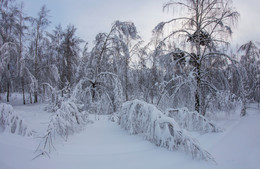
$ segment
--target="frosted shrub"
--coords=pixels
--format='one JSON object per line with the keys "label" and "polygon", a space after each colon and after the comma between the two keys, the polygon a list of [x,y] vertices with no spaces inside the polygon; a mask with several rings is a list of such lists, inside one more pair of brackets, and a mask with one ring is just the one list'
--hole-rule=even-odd
{"label": "frosted shrub", "polygon": [[67,100],[62,102],[61,101],[61,105],[59,109],[52,115],[46,132],[36,151],[38,154],[35,158],[40,156],[41,155],[47,155],[54,149],[53,140],[56,136],[58,136],[66,140],[68,136],[76,132],[80,132],[89,121],[88,118],[88,113],[85,111],[81,111],[82,106],[84,105],[77,104],[75,100],[71,98]]}
{"label": "frosted shrub", "polygon": [[221,129],[216,126],[213,122],[211,122],[206,118],[200,114],[195,111],[192,112],[190,111],[186,108],[181,108],[183,109],[169,109],[167,110],[165,115],[166,115],[169,117],[174,118],[177,123],[183,128],[188,130],[189,131],[195,131],[204,133],[211,132],[218,132],[222,131]]}
{"label": "frosted shrub", "polygon": [[19,135],[26,136],[31,136],[33,135],[33,131],[29,130],[27,125],[26,125],[24,120],[15,113],[12,106],[4,103],[0,103],[0,131],[9,131],[7,132],[15,133]]}
{"label": "frosted shrub", "polygon": [[146,138],[148,140],[154,143],[158,146],[164,147],[170,150],[181,150],[191,154],[192,157],[196,159],[200,159],[208,161],[214,161],[213,157],[209,153],[203,149],[195,139],[188,135],[186,131],[181,129],[174,119],[166,116],[153,105],[139,100],[133,100],[135,101],[130,101],[123,104],[121,112],[119,112],[119,124],[131,134],[143,134]]}

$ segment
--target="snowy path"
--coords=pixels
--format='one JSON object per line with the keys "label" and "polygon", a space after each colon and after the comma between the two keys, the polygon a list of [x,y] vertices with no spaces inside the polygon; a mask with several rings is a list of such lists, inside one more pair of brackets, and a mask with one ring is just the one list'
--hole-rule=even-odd
{"label": "snowy path", "polygon": [[[197,135],[198,139],[209,151],[215,158],[219,165],[216,165],[201,161],[192,160],[190,156],[181,152],[171,151],[157,147],[140,136],[130,135],[116,124],[109,121],[104,117],[94,123],[87,126],[85,130],[70,137],[67,142],[61,142],[56,145],[56,151],[51,154],[51,158],[44,157],[31,160],[35,156],[33,153],[38,143],[37,139],[23,137],[6,133],[0,134],[0,169],[92,169],[170,169],[174,168],[183,169],[251,169],[260,169],[260,113],[255,113],[249,115],[234,123],[223,133],[213,134]],[[47,114],[41,115],[43,109],[32,106],[27,108],[18,107],[14,108],[21,113],[26,120],[31,122],[32,126],[37,127],[41,130],[44,128],[41,123],[48,120]]]}

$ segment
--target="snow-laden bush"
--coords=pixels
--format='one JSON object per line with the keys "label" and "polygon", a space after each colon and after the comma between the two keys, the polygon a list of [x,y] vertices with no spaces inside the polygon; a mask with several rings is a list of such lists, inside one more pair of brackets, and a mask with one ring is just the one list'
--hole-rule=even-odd
{"label": "snow-laden bush", "polygon": [[31,136],[33,135],[33,131],[29,129],[24,120],[19,116],[16,113],[11,105],[3,103],[0,103],[0,131],[6,131],[20,135],[25,136]]}
{"label": "snow-laden bush", "polygon": [[174,119],[179,125],[181,127],[188,130],[189,131],[195,131],[204,133],[211,132],[218,132],[223,131],[213,123],[203,116],[195,111],[190,111],[186,108],[181,108],[183,109],[169,109],[167,110],[165,115]]}
{"label": "snow-laden bush", "polygon": [[60,108],[52,115],[46,132],[36,151],[39,154],[35,157],[37,157],[41,155],[48,155],[54,148],[55,150],[53,143],[53,139],[57,137],[57,136],[62,138],[66,140],[68,136],[74,133],[81,131],[88,122],[90,122],[88,119],[88,113],[85,111],[80,110],[84,106],[80,104],[77,104],[75,99],[71,98],[68,99],[68,100],[61,102]]}
{"label": "snow-laden bush", "polygon": [[88,113],[85,111],[81,111],[79,110],[81,106],[70,100],[69,100],[61,103],[61,106],[57,111],[52,117],[51,120],[50,127],[55,129],[55,132],[61,136],[67,137],[69,135],[81,130],[83,125],[85,125],[88,121]]}
{"label": "snow-laden bush", "polygon": [[133,101],[129,101],[123,104],[122,109],[119,113],[119,124],[131,134],[143,134],[146,138],[148,140],[154,143],[159,146],[164,147],[170,150],[181,150],[191,154],[192,157],[196,159],[200,159],[208,161],[214,161],[214,159],[207,151],[202,148],[196,140],[189,135],[186,131],[181,129],[174,119],[166,116],[153,105],[139,100],[135,100]]}

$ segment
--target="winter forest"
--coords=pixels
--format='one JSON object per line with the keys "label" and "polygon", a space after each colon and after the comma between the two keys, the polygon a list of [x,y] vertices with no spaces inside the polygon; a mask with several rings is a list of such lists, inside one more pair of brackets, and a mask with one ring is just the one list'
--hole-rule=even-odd
{"label": "winter forest", "polygon": [[239,21],[240,14],[231,0],[172,0],[159,6],[164,11],[179,11],[177,15],[169,13],[172,19],[159,22],[151,31],[151,39],[144,42],[134,22],[115,20],[108,31],[98,33],[93,42],[78,36],[76,26],[70,24],[65,27],[52,24],[49,7],[44,4],[35,16],[29,16],[24,11],[25,3],[16,0],[0,0],[0,169],[42,168],[69,169],[75,168],[82,169],[110,168],[115,169],[154,169],[182,168],[249,169],[260,169],[260,43],[252,40],[246,41],[236,49],[230,46],[232,34]]}

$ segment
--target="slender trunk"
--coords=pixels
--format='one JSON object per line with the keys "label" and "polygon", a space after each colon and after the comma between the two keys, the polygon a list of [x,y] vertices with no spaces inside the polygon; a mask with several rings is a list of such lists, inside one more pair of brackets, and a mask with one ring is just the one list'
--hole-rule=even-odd
{"label": "slender trunk", "polygon": [[[6,95],[7,99],[7,102],[9,102],[10,90],[10,82],[8,78],[7,87],[7,97]],[[9,73],[10,67],[9,63],[7,66],[8,70]]]}
{"label": "slender trunk", "polygon": [[32,95],[30,90],[30,104],[32,104]]}
{"label": "slender trunk", "polygon": [[125,91],[126,101],[128,101],[128,59],[126,56],[125,65]]}
{"label": "slender trunk", "polygon": [[[196,57],[196,77],[195,75],[196,80],[196,84],[195,99],[195,110],[199,113],[201,113],[201,102],[200,98],[201,92],[201,76],[200,72],[201,64],[201,50],[200,46],[201,40],[201,34],[200,36],[201,30],[200,17],[199,6],[199,2],[200,1],[196,0],[196,5],[197,3],[196,10],[196,32],[194,33],[198,34],[195,36],[196,40],[195,38],[196,52],[197,50]],[[205,111],[204,113],[201,115],[205,115]]]}
{"label": "slender trunk", "polygon": [[40,27],[41,26],[37,25],[37,32],[35,46],[35,53],[34,68],[34,73],[37,84],[34,86],[34,103],[37,103],[38,101],[38,78],[39,80],[38,75],[38,71],[37,73],[38,69],[37,71],[38,67],[38,63],[37,60],[39,56],[38,55],[38,48],[39,32]]}
{"label": "slender trunk", "polygon": [[152,87],[151,96],[151,104],[153,104],[154,100],[154,89]]}
{"label": "slender trunk", "polygon": [[[22,52],[23,46],[22,39],[23,29],[20,29],[19,34],[19,60],[23,59],[22,58]],[[20,72],[19,75],[20,73],[21,79],[22,92],[23,98],[23,102],[24,106],[26,104],[25,99],[24,83],[24,80],[23,73]],[[20,12],[19,23],[20,27],[22,27],[23,23],[22,24],[23,18],[21,14]],[[20,71],[21,69],[21,63],[20,65]],[[18,61],[17,63],[19,63]],[[21,7],[22,9],[22,6]]]}
{"label": "slender trunk", "polygon": [[108,35],[107,35],[102,47],[102,49],[97,59],[97,65],[95,73],[95,77],[96,76],[100,73],[101,73],[101,65],[102,67],[101,63],[103,54],[106,50],[108,41],[109,41],[110,36],[114,30],[114,26],[113,26],[110,31]]}
{"label": "slender trunk", "polygon": [[10,90],[10,83],[8,81],[7,86],[7,102],[11,101],[9,100]]}
{"label": "slender trunk", "polygon": [[244,83],[242,79],[242,78],[241,74],[240,76],[241,90],[240,88],[241,92],[242,106],[240,114],[242,117],[246,115],[246,111],[247,101],[245,96],[246,92],[245,94],[245,88]]}
{"label": "slender trunk", "polygon": [[37,103],[38,101],[38,94],[36,90],[34,93],[34,103]]}
{"label": "slender trunk", "polygon": [[242,108],[240,113],[240,117],[241,115],[242,117],[246,115],[246,101],[244,99],[242,102]]}
{"label": "slender trunk", "polygon": [[42,101],[43,101],[47,100],[45,98],[46,94],[45,91],[45,87],[46,86],[42,85],[42,91],[43,89],[42,96]]}
{"label": "slender trunk", "polygon": [[1,97],[2,90],[1,89],[1,83],[0,86],[0,102],[2,98]]}
{"label": "slender trunk", "polygon": [[157,51],[156,54],[153,55],[152,72],[152,86],[151,90],[152,88],[151,93],[151,101],[152,105],[154,102],[154,98],[156,94],[156,92],[155,94],[156,89],[155,85],[158,80],[157,71],[156,62],[157,62],[156,58],[157,54]]}
{"label": "slender trunk", "polygon": [[[197,73],[196,78],[196,84],[195,99],[195,111],[198,111],[196,112],[201,113],[200,110],[201,105],[200,104],[200,94],[201,86],[200,88],[201,84],[200,86],[201,82],[200,73],[200,68],[201,67],[197,66],[197,70],[196,75]],[[205,115],[205,113],[201,114],[204,115]]]}
{"label": "slender trunk", "polygon": [[[37,84],[35,84],[34,87],[34,103],[37,103],[38,101],[38,94],[37,90],[38,90]],[[35,73],[34,71],[35,75],[35,78],[38,84],[38,80],[37,65],[37,59],[35,56],[35,63],[34,67],[35,65],[34,69]]]}
{"label": "slender trunk", "polygon": [[25,99],[24,85],[24,78],[22,77],[21,81],[22,87],[22,89],[23,101],[24,106],[26,104]]}

